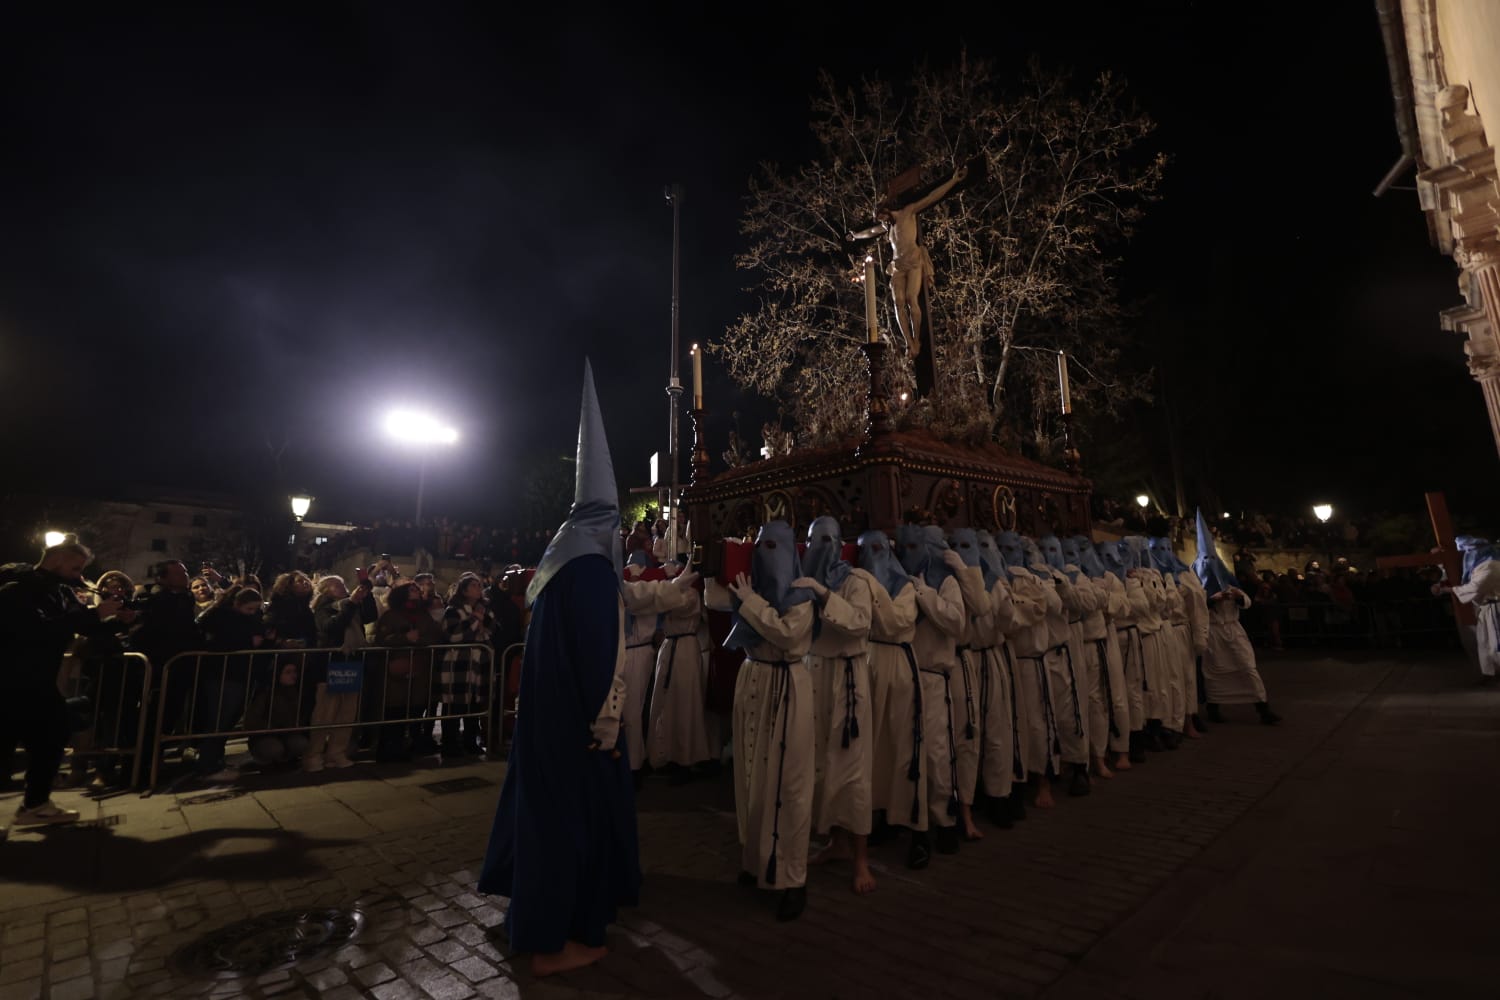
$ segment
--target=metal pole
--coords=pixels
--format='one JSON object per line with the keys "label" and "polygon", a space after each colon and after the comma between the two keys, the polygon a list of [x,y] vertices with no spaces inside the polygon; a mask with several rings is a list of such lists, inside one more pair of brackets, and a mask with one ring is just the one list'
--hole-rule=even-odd
{"label": "metal pole", "polygon": [[671,307],[671,351],[670,376],[667,392],[669,396],[669,445],[668,452],[670,468],[671,500],[668,517],[668,537],[667,554],[669,560],[675,561],[677,553],[678,525],[678,501],[680,489],[679,454],[679,413],[682,388],[679,375],[680,342],[679,337],[680,311],[680,209],[684,189],[680,182],[674,182],[667,187],[665,195],[673,210],[672,290]]}
{"label": "metal pole", "polygon": [[424,446],[419,463],[419,480],[416,503],[415,525],[420,531],[421,523],[425,483],[425,470],[427,459],[427,452]]}

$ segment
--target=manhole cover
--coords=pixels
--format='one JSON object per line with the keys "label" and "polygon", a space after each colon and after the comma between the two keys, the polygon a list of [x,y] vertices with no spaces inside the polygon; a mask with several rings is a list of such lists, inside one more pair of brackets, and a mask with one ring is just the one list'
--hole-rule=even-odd
{"label": "manhole cover", "polygon": [[228,978],[259,975],[341,947],[356,936],[364,924],[364,915],[358,909],[319,908],[273,912],[228,925],[182,948],[173,956],[172,963],[177,970],[189,975]]}
{"label": "manhole cover", "polygon": [[493,786],[493,781],[473,776],[459,778],[424,784],[419,787],[435,795],[444,795]]}

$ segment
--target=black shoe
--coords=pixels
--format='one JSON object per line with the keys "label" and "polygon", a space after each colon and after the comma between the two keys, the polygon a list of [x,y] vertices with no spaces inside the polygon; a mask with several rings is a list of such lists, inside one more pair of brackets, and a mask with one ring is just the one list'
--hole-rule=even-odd
{"label": "black shoe", "polygon": [[673,766],[668,777],[668,783],[670,787],[680,787],[692,781],[694,777],[693,772],[689,768],[681,766]]}
{"label": "black shoe", "polygon": [[960,840],[956,824],[955,826],[941,826],[937,828],[935,836],[935,845],[938,853],[946,855],[958,854],[960,847]]}
{"label": "black shoe", "polygon": [[885,810],[878,810],[873,815],[871,832],[867,839],[867,844],[872,847],[879,846],[894,840],[899,833],[887,822]]}
{"label": "black shoe", "polygon": [[722,764],[720,760],[715,759],[702,762],[695,766],[695,770],[698,776],[708,779],[712,779],[718,777],[722,769]]}
{"label": "black shoe", "polygon": [[922,870],[929,866],[931,855],[931,845],[928,833],[924,831],[914,831],[910,848],[908,853],[907,866],[909,870]]}
{"label": "black shoe", "polygon": [[1277,725],[1282,721],[1281,717],[1272,711],[1267,702],[1257,702],[1256,707],[1261,723],[1267,725]]}
{"label": "black shoe", "polygon": [[1026,783],[1020,783],[1015,785],[1007,800],[1008,807],[1010,816],[1013,822],[1024,821],[1027,816],[1024,798]]}
{"label": "black shoe", "polygon": [[1146,762],[1147,758],[1143,733],[1137,731],[1129,733],[1128,760],[1133,764],[1142,764]]}
{"label": "black shoe", "polygon": [[1001,829],[1011,829],[1014,825],[1009,798],[991,797],[986,804],[985,810],[987,818],[991,824]]}
{"label": "black shoe", "polygon": [[1208,728],[1199,714],[1195,713],[1190,717],[1194,729],[1200,733],[1206,733]]}
{"label": "black shoe", "polygon": [[777,909],[777,921],[786,922],[794,920],[802,914],[806,907],[806,887],[796,887],[783,890]]}
{"label": "black shoe", "polygon": [[758,885],[758,881],[755,875],[747,871],[741,870],[737,877],[737,884],[742,887],[751,888],[756,888]]}
{"label": "black shoe", "polygon": [[1221,724],[1225,721],[1217,703],[1206,703],[1206,711],[1208,720],[1216,724]]}
{"label": "black shoe", "polygon": [[1074,764],[1069,787],[1069,795],[1075,797],[1087,796],[1091,790],[1091,784],[1086,765]]}
{"label": "black shoe", "polygon": [[1181,745],[1182,736],[1178,733],[1165,729],[1161,731],[1161,741],[1165,750],[1170,751],[1175,751]]}

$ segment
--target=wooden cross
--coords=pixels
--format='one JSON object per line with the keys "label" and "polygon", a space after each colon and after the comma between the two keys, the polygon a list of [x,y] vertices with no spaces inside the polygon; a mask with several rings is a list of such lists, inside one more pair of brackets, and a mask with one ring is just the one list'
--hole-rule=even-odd
{"label": "wooden cross", "polygon": [[[1445,496],[1443,492],[1428,492],[1425,496],[1437,548],[1431,552],[1377,558],[1376,563],[1378,569],[1417,568],[1436,565],[1443,567],[1449,584],[1456,585],[1462,580],[1462,553],[1458,550]],[[1456,622],[1461,625],[1473,626],[1476,620],[1472,605],[1464,603],[1453,597]]]}

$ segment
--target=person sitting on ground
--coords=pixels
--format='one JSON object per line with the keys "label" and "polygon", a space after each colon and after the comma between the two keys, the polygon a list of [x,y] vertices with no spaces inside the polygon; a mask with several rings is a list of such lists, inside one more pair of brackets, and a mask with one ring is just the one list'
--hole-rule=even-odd
{"label": "person sitting on ground", "polygon": [[[296,660],[284,660],[278,665],[276,683],[252,696],[239,727],[248,730],[292,730],[301,723],[301,691],[299,666]],[[304,754],[308,746],[308,734],[304,731],[291,731],[252,736],[249,741],[250,753],[260,765],[292,764]]]}

